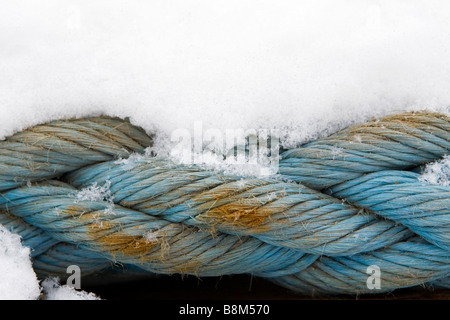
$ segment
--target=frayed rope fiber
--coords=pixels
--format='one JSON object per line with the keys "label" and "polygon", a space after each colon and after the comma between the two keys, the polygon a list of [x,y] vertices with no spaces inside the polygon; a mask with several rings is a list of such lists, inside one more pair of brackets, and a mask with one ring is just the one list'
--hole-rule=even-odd
{"label": "frayed rope fiber", "polygon": [[[398,288],[426,285],[449,287],[450,264],[450,187],[421,182],[417,169],[426,163],[440,159],[450,152],[450,119],[445,115],[422,112],[399,114],[345,129],[330,136],[281,153],[278,177],[252,178],[221,174],[193,165],[178,165],[159,157],[128,157],[133,153],[143,154],[145,149],[152,146],[152,137],[123,119],[103,117],[54,121],[24,130],[0,142],[0,223],[22,236],[24,245],[31,247],[34,267],[38,275],[64,275],[68,265],[79,265],[84,275],[108,269],[111,265],[130,266],[144,272],[166,274],[191,274],[201,277],[245,273],[267,278],[276,283],[301,293],[348,294],[389,292]],[[378,266],[381,272],[381,288],[372,291],[367,285],[369,266]],[[107,185],[104,196],[93,199],[79,196],[81,190]]]}

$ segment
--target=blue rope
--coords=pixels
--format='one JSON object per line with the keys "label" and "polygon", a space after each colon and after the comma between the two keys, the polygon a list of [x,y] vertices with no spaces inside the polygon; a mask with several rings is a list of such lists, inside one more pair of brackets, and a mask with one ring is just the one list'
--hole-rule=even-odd
{"label": "blue rope", "polygon": [[[444,115],[425,113],[406,113],[348,128],[330,136],[281,153],[279,176],[270,178],[249,178],[208,171],[198,166],[176,165],[167,159],[151,158],[129,159],[127,165],[116,159],[143,152],[152,142],[152,136],[121,119],[101,118],[62,120],[33,127],[9,137],[0,144],[0,224],[21,235],[23,244],[31,248],[34,267],[39,276],[64,275],[68,265],[79,265],[84,275],[112,269],[117,263],[144,272],[168,274],[178,273],[205,276],[245,273],[263,277],[296,291],[311,294],[337,293],[352,294],[380,292],[425,284],[448,288],[450,272],[450,187],[419,182],[420,167],[447,154],[450,148],[450,120]],[[79,191],[94,186],[109,186],[109,199],[82,200],[78,197]],[[367,285],[367,268],[374,265],[381,269],[381,289],[373,291]]]}

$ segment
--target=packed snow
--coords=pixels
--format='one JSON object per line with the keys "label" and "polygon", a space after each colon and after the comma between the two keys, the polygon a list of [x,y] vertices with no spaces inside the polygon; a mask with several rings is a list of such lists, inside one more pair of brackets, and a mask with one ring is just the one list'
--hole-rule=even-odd
{"label": "packed snow", "polygon": [[5,228],[4,226],[0,225],[0,300],[18,300],[33,300],[38,298],[40,294],[39,282],[33,270],[30,258],[30,248],[22,246],[20,236],[12,233]]}
{"label": "packed snow", "polygon": [[[306,1],[284,0],[162,0],[144,1],[96,0],[18,0],[2,2],[0,17],[0,139],[33,125],[57,119],[105,114],[124,118],[156,135],[155,144],[147,154],[169,155],[184,163],[183,148],[173,139],[176,132],[183,132],[195,140],[197,127],[202,126],[200,149],[218,146],[205,138],[211,132],[225,136],[226,130],[277,130],[281,145],[290,148],[372,118],[410,110],[426,110],[450,113],[450,2],[443,0],[420,1],[416,0],[313,0]],[[19,237],[0,227],[0,298],[35,299],[42,293],[29,261],[29,249],[21,246]],[[271,163],[237,167],[221,161],[221,153],[203,153],[203,162],[215,169],[261,176],[273,175]],[[428,182],[448,185],[448,157],[441,163],[428,167],[422,177]],[[94,185],[78,194],[79,199],[95,199],[110,202],[107,186]],[[49,278],[44,287],[49,298],[80,296]],[[130,160],[120,158],[121,163],[130,166],[142,157],[134,155]],[[85,298],[96,298],[86,293],[80,295]]]}
{"label": "packed snow", "polygon": [[286,133],[282,142],[289,147],[310,139],[326,135],[352,123],[360,123],[370,118],[412,109],[447,111],[450,100],[450,2],[443,0],[350,1],[238,0],[169,0],[139,1],[101,0],[95,1],[19,0],[2,3],[0,14],[0,117],[2,121],[0,138],[26,127],[52,119],[102,114],[129,118],[134,124],[170,136],[173,131],[183,128],[193,132],[195,121],[201,121],[204,131],[211,128],[223,131],[230,128],[278,128]]}

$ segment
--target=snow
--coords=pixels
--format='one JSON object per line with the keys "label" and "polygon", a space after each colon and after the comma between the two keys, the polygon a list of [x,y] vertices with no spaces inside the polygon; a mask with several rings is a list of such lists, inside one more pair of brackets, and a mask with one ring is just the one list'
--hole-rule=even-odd
{"label": "snow", "polygon": [[40,294],[40,289],[38,280],[33,270],[30,258],[30,249],[22,246],[20,236],[12,233],[5,228],[4,226],[0,225],[0,300],[33,300],[38,298]]}
{"label": "snow", "polygon": [[446,155],[442,160],[437,161],[427,164],[423,172],[419,178],[420,181],[427,182],[432,184],[446,186],[450,186],[450,156]]}
{"label": "snow", "polygon": [[76,198],[77,200],[88,201],[104,201],[112,203],[113,201],[113,197],[110,190],[111,183],[108,179],[103,186],[98,186],[96,182],[95,182],[90,186],[82,189],[76,193]]}
{"label": "snow", "polygon": [[[227,130],[277,130],[281,145],[287,148],[333,133],[348,125],[360,123],[372,118],[410,110],[425,110],[450,113],[450,2],[443,0],[336,0],[297,1],[291,0],[155,0],[151,1],[89,0],[18,0],[3,2],[0,13],[0,139],[33,125],[56,119],[104,114],[124,118],[156,135],[155,145],[146,153],[169,156],[184,164],[199,154],[183,158],[186,148],[173,138],[176,132],[184,132],[189,142],[201,137],[198,150],[214,150],[224,142]],[[19,239],[2,228],[0,234],[0,297],[35,298],[40,292],[28,258],[28,249],[19,246]],[[209,169],[248,175],[266,176],[274,174],[272,163],[253,163],[253,158],[237,165],[221,161],[226,149],[202,153],[202,164]],[[427,168],[423,176],[424,181],[448,185],[448,158]],[[110,202],[106,186],[93,186],[79,193],[80,199],[96,199]],[[130,167],[142,160],[142,156],[133,155],[131,160],[120,159],[121,163]],[[223,136],[223,140],[208,141],[213,131]],[[70,295],[62,285],[52,291]],[[362,137],[355,137],[356,144]]]}
{"label": "snow", "polygon": [[42,283],[43,292],[45,293],[45,299],[48,300],[100,300],[100,298],[93,293],[89,293],[85,291],[79,290],[75,290],[74,288],[67,285],[59,285],[59,278],[46,278]]}
{"label": "snow", "polygon": [[203,130],[237,128],[278,128],[284,132],[282,142],[288,147],[336,131],[349,124],[362,122],[372,117],[413,109],[448,111],[450,72],[450,3],[446,1],[314,1],[220,0],[212,2],[207,0],[99,1],[18,0],[5,2],[0,13],[0,117],[2,121],[0,138],[32,125],[53,119],[104,113],[114,116],[129,117],[133,123],[168,136],[176,129],[184,128],[193,133],[195,121],[202,121]]}
{"label": "snow", "polygon": [[42,298],[49,300],[98,300],[100,298],[94,294],[75,289],[67,285],[59,285],[59,278],[48,278],[42,281],[41,286],[32,267],[30,256],[30,248],[26,247],[21,244],[21,237],[11,232],[0,224],[0,300],[34,300]]}

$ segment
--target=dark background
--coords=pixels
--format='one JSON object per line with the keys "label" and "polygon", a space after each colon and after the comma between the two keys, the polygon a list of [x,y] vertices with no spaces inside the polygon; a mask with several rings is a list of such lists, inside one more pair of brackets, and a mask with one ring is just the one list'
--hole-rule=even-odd
{"label": "dark background", "polygon": [[318,300],[322,299],[347,300],[432,300],[450,300],[450,290],[424,288],[420,287],[401,289],[388,293],[353,296],[334,296],[318,297],[302,296],[262,278],[252,277],[248,275],[238,275],[204,278],[200,279],[194,276],[185,276],[175,275],[171,276],[163,275],[153,275],[155,276],[130,279],[117,279],[113,282],[98,278],[82,280],[82,290],[95,293],[103,299],[112,300],[146,299],[151,300],[246,300]]}

